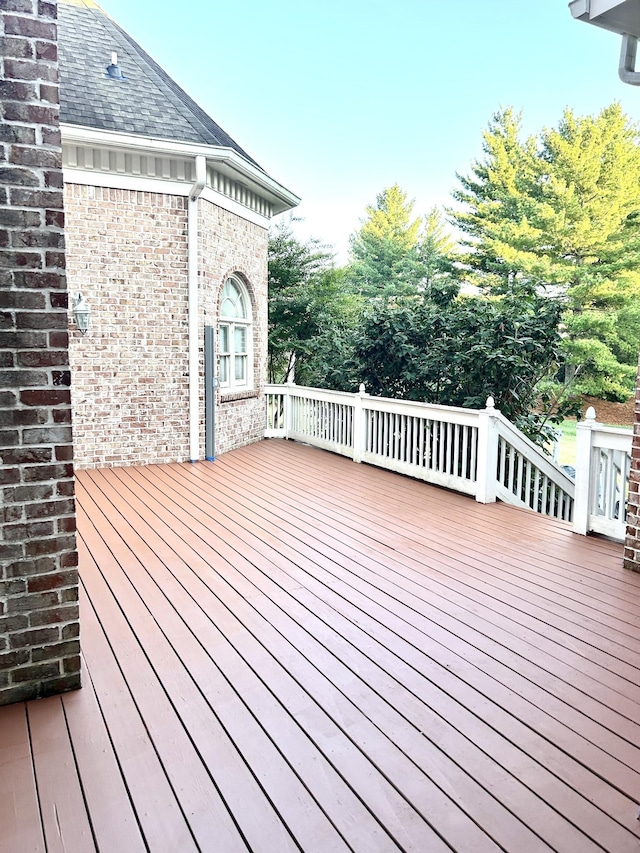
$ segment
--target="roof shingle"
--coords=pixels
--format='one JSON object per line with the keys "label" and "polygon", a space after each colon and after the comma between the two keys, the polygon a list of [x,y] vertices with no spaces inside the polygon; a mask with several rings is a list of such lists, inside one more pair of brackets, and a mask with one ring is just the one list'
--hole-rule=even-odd
{"label": "roof shingle", "polygon": [[[186,94],[141,47],[92,0],[61,0],[58,6],[60,82],[60,110],[61,122],[110,131],[132,133],[143,136],[230,148],[256,166],[255,161]],[[118,54],[118,63],[126,79],[120,80],[109,78],[106,71],[114,51]]]}

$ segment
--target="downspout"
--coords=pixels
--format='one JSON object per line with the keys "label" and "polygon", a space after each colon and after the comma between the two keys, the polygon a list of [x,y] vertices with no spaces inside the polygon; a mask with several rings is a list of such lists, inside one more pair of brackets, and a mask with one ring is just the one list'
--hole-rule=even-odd
{"label": "downspout", "polygon": [[622,82],[636,86],[640,86],[640,71],[636,71],[636,59],[638,39],[635,36],[624,33],[622,36],[621,50],[619,64],[619,76]]}
{"label": "downspout", "polygon": [[198,199],[206,183],[206,157],[198,154],[195,158],[196,179],[190,190],[188,200],[188,364],[189,386],[189,434],[190,462],[198,462],[199,454],[199,322],[198,279]]}

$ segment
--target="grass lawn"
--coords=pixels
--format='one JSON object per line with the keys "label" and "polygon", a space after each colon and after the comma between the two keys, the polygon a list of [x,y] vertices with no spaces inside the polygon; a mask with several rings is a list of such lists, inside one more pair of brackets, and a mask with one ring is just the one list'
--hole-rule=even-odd
{"label": "grass lawn", "polygon": [[[559,428],[562,432],[562,436],[560,440],[559,461],[560,465],[570,465],[575,467],[576,453],[576,420],[564,420]],[[629,425],[609,424],[605,425],[608,426],[630,430]]]}

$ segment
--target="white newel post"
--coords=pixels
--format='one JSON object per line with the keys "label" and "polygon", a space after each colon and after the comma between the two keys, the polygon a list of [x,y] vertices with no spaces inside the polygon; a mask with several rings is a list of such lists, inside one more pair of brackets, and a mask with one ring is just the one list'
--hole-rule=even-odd
{"label": "white newel post", "polygon": [[366,419],[364,413],[363,400],[366,395],[364,382],[359,385],[359,391],[354,397],[353,432],[353,462],[360,463],[366,447]]}
{"label": "white newel post", "polygon": [[285,430],[284,438],[289,440],[292,426],[292,417],[293,411],[291,390],[294,384],[293,378],[289,377],[286,385],[283,389],[284,428]]}
{"label": "white newel post", "polygon": [[485,410],[479,411],[477,460],[476,501],[483,503],[496,502],[497,467],[498,457],[498,412],[495,408],[494,398],[490,396],[487,401]]}
{"label": "white newel post", "polygon": [[592,464],[593,456],[593,430],[603,425],[597,422],[594,407],[589,407],[586,412],[584,422],[577,424],[576,432],[576,464],[575,487],[574,516],[574,532],[585,535],[589,532],[589,516],[592,504],[593,478]]}

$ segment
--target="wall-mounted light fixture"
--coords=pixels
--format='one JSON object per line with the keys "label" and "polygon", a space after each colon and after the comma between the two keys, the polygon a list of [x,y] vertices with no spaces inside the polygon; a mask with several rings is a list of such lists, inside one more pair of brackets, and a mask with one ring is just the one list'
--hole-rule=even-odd
{"label": "wall-mounted light fixture", "polygon": [[76,325],[81,334],[83,335],[89,330],[91,311],[89,306],[80,292],[73,300],[74,308],[74,317]]}

